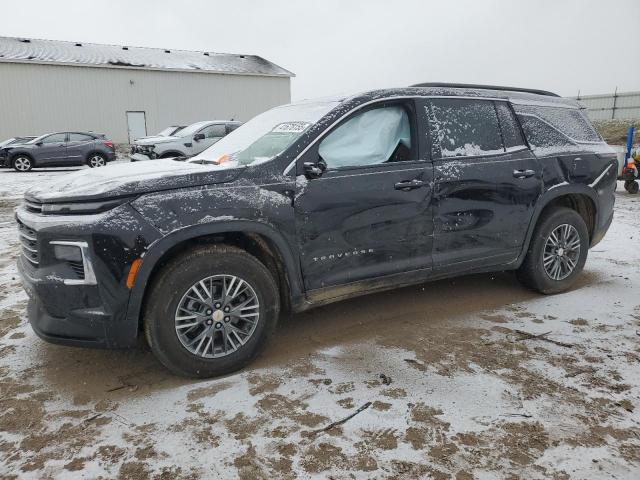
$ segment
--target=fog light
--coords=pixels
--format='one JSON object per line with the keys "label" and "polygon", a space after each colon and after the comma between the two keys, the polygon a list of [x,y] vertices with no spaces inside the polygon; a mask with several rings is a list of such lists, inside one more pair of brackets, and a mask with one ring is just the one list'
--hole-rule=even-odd
{"label": "fog light", "polygon": [[57,259],[65,261],[78,262],[82,262],[83,260],[81,248],[79,246],[71,245],[62,245],[54,244],[54,254]]}

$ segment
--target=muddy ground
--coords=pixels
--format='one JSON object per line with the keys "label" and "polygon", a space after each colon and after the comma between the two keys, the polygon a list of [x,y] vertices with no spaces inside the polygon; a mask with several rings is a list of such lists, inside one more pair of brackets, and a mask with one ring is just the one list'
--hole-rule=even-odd
{"label": "muddy ground", "polygon": [[[36,338],[25,318],[26,296],[21,289],[14,264],[18,246],[12,212],[17,198],[30,183],[61,173],[19,174],[0,169],[0,478],[247,478],[426,478],[443,479],[502,478],[545,479],[640,478],[640,197],[618,190],[615,221],[606,239],[591,251],[585,270],[573,291],[545,298],[522,288],[511,273],[477,275],[426,284],[331,305],[283,320],[272,343],[255,363],[239,374],[208,381],[185,380],[171,375],[146,351],[96,351],[49,345]],[[538,335],[549,332],[545,337],[531,339],[517,331]],[[333,423],[353,415],[348,421],[327,429]]]}

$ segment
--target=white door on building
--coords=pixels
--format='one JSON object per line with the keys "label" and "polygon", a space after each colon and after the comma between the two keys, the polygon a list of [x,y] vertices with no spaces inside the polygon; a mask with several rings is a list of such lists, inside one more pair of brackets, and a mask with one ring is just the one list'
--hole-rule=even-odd
{"label": "white door on building", "polygon": [[126,111],[127,119],[129,143],[132,144],[135,139],[146,136],[146,120],[144,111]]}

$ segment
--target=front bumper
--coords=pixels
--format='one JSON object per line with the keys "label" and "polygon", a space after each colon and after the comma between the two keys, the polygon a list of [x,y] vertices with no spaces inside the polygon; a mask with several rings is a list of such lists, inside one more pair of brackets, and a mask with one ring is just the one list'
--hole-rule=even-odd
{"label": "front bumper", "polygon": [[[17,208],[16,218],[21,225],[20,232],[28,232],[20,238],[23,252],[19,257],[17,263],[23,286],[29,297],[28,312],[29,322],[37,335],[48,342],[66,345],[99,348],[129,348],[137,345],[138,322],[127,319],[127,313],[130,291],[126,286],[126,275],[133,259],[141,257],[149,242],[158,236],[157,231],[151,227],[126,203],[109,211],[94,215],[52,216],[33,213],[22,207]],[[85,264],[83,280],[73,279],[74,269],[63,261],[56,259],[53,246],[57,243],[85,243],[90,250],[91,269],[96,281],[91,280]],[[127,225],[129,229],[118,230],[114,225]],[[31,239],[25,245],[23,237]]]}
{"label": "front bumper", "polygon": [[142,161],[146,161],[155,159],[155,157],[140,153],[134,153],[130,155],[130,158],[131,162]]}

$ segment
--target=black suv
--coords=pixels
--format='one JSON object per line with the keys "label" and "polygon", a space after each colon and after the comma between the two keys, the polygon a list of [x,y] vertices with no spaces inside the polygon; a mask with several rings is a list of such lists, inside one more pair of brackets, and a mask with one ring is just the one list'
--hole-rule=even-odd
{"label": "black suv", "polygon": [[408,88],[375,91],[346,98],[304,102],[275,108],[256,117],[188,162],[162,160],[78,172],[28,192],[16,215],[23,249],[18,263],[29,298],[29,319],[36,333],[47,341],[76,346],[131,347],[142,334],[163,365],[182,375],[205,377],[233,371],[251,361],[274,328],[281,311],[298,311],[361,294],[473,272],[513,270],[525,285],[547,295],[563,291],[573,284],[585,264],[588,249],[601,240],[612,221],[617,158],[593,128],[575,101],[544,92],[493,87],[425,85]]}
{"label": "black suv", "polygon": [[26,143],[14,145],[8,145],[0,149],[0,166],[12,167],[18,172],[26,172],[35,167],[53,167],[87,165],[91,167],[98,167],[105,166],[107,162],[115,160],[115,148],[113,142],[106,139],[105,135],[88,132],[61,132],[42,135]]}

